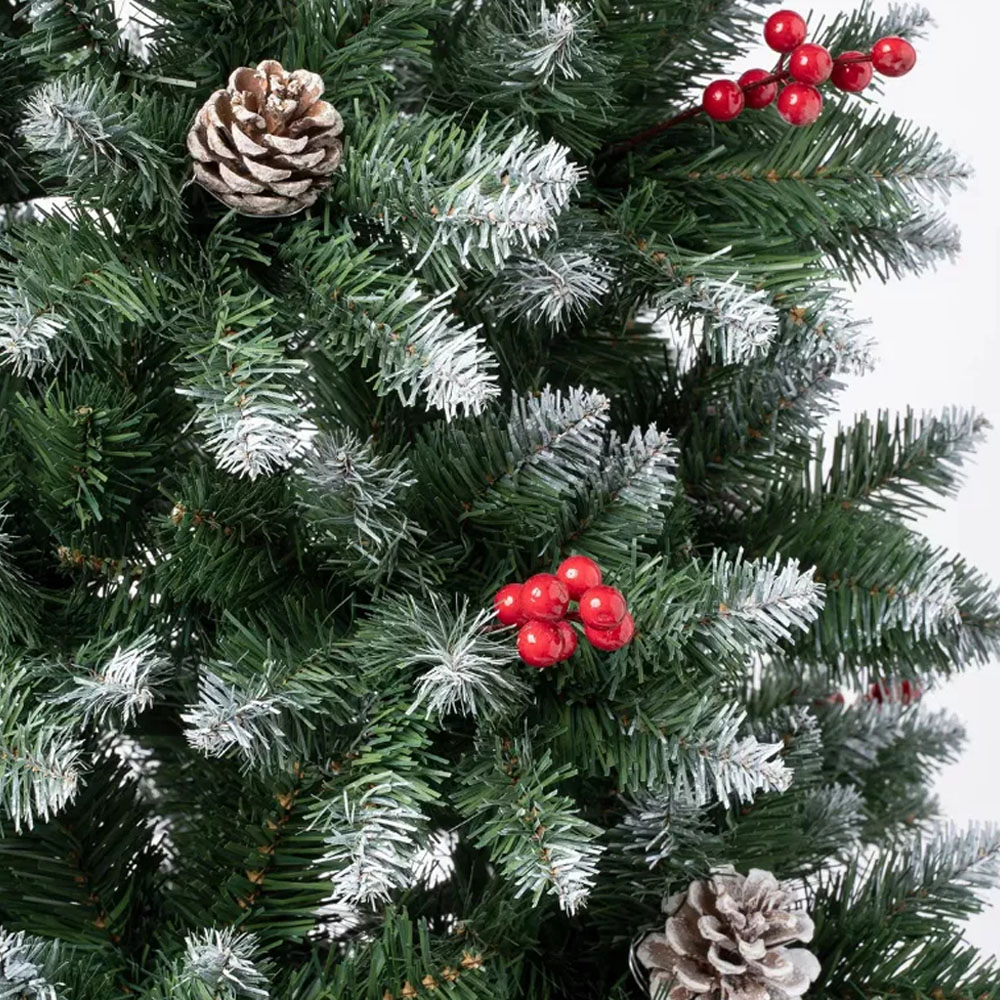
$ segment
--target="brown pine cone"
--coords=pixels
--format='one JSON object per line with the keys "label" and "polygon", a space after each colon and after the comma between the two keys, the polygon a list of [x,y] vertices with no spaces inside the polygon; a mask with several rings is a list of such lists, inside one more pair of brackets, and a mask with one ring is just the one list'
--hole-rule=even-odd
{"label": "brown pine cone", "polygon": [[343,120],[335,108],[319,99],[325,86],[317,74],[301,69],[289,73],[275,60],[264,60],[256,68],[240,67],[232,72],[227,89],[215,91],[199,111],[186,139],[194,163],[194,179],[222,202],[247,216],[289,216],[314,203],[341,160]]}
{"label": "brown pine cone", "polygon": [[704,881],[693,881],[686,892],[670,898],[664,906],[668,916],[664,933],[650,932],[638,943],[634,956],[649,973],[649,990],[652,1000],[784,1000],[802,996],[821,972],[817,958],[806,949],[785,947],[791,942],[812,940],[814,925],[807,913],[790,909],[791,897],[770,872],[754,869],[745,878],[728,865]]}

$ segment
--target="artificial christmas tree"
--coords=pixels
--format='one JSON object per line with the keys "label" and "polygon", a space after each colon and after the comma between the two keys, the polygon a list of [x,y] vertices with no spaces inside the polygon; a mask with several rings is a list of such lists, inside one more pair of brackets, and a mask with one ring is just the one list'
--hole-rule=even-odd
{"label": "artificial christmas tree", "polygon": [[[814,931],[802,969],[810,997],[997,997],[997,968],[961,941],[957,925],[997,870],[1000,833],[942,827],[927,783],[962,746],[961,725],[914,698],[863,695],[919,689],[997,654],[1000,612],[996,591],[960,557],[933,548],[911,518],[959,486],[961,464],[986,429],[977,413],[864,417],[823,439],[839,376],[871,368],[872,342],[843,299],[845,282],[921,271],[956,252],[956,235],[930,199],[968,174],[935,137],[855,96],[905,67],[929,20],[922,8],[854,9],[822,28],[755,2],[480,0],[144,0],[125,11],[105,0],[6,0],[0,7],[5,96],[0,116],[0,996],[76,1000],[132,996],[155,1000],[643,997],[630,969],[646,936],[666,933],[661,901],[730,872],[753,873],[737,908],[757,929],[779,912]],[[728,87],[751,110],[726,123],[701,115],[699,98],[762,34],[783,54],[807,43],[861,62],[835,63],[819,121],[797,130],[782,121],[766,74]],[[739,963],[697,943],[726,928],[689,924],[702,996],[724,995]],[[802,976],[767,985],[755,931],[741,937],[754,973],[736,984],[750,996],[798,994]],[[546,588],[525,620],[520,583],[545,574]],[[667,954],[655,980],[668,991],[687,989]],[[293,165],[311,141],[324,159]]]}

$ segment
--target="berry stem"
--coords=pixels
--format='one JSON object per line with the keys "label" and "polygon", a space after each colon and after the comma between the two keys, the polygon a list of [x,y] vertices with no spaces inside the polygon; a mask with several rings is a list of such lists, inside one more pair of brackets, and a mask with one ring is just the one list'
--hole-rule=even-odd
{"label": "berry stem", "polygon": [[[676,125],[693,118],[704,112],[701,104],[696,104],[684,111],[641,132],[615,147],[610,148],[600,155],[599,160],[617,159],[638,146],[657,137]],[[789,71],[778,69],[760,80],[742,87],[744,93],[754,89],[787,80],[790,76]]]}
{"label": "berry stem", "polygon": [[[603,151],[598,158],[599,162],[618,159],[639,146],[661,135],[671,128],[703,113],[703,108],[698,104],[635,135],[618,145]],[[775,83],[782,83],[790,78],[790,73],[781,67],[785,64],[783,55],[770,75],[760,80],[742,87],[744,93],[757,88]],[[861,56],[839,57],[834,61],[844,64],[871,62],[871,54],[866,54]]]}

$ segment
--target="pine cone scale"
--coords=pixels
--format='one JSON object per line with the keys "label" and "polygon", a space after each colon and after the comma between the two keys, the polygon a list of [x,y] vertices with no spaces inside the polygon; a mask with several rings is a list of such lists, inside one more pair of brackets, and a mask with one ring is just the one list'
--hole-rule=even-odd
{"label": "pine cone scale", "polygon": [[320,99],[324,88],[319,75],[302,69],[289,73],[277,61],[267,60],[254,67],[240,67],[231,73],[227,89],[215,91],[204,104],[188,134],[187,145],[194,162],[194,179],[222,202],[248,216],[288,216],[312,204],[329,182],[329,177],[341,163],[343,120],[334,107]]}

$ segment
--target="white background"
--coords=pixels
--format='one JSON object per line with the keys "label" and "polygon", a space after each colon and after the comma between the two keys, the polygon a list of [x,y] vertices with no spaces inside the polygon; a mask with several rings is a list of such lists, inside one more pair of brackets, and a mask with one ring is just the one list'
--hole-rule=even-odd
{"label": "white background", "polygon": [[[857,316],[871,316],[881,361],[875,373],[851,381],[842,398],[841,420],[848,423],[858,411],[925,409],[938,411],[952,404],[979,409],[998,425],[969,470],[967,484],[961,495],[927,517],[922,527],[933,542],[955,549],[1000,582],[1000,501],[1000,359],[998,275],[1000,159],[998,132],[1000,93],[994,49],[1000,36],[1000,12],[993,0],[926,0],[937,24],[927,41],[917,43],[918,65],[907,77],[887,82],[882,103],[898,113],[934,129],[977,173],[967,190],[953,196],[948,212],[963,230],[963,252],[957,264],[886,286],[869,282],[852,295]],[[958,714],[968,727],[969,744],[961,762],[942,773],[937,790],[945,814],[962,824],[974,819],[1000,821],[1000,664],[967,673],[932,692],[925,700],[935,707],[946,707]],[[984,951],[1000,955],[1000,889],[992,894],[993,909],[970,922],[967,938]],[[853,9],[851,0],[817,0],[810,20]],[[759,53],[737,69],[774,63]],[[785,5],[807,15],[808,6]]]}

